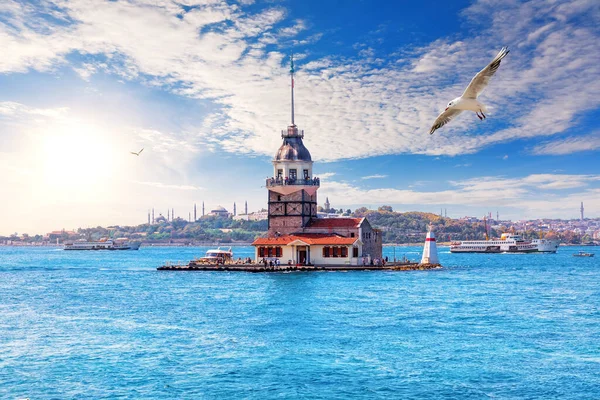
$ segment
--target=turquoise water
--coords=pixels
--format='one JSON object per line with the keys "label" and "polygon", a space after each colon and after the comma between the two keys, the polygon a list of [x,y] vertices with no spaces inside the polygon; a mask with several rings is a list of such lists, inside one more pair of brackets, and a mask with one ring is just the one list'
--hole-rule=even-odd
{"label": "turquoise water", "polygon": [[[263,274],[220,272],[171,272],[154,270],[165,261],[185,261],[204,253],[207,248],[142,248],[136,252],[67,252],[52,248],[0,248],[0,398],[61,399],[117,398],[146,399],[251,398],[386,399],[390,398],[509,399],[600,399],[600,248],[584,248],[598,253],[596,258],[576,258],[571,255],[582,248],[561,248],[557,254],[449,254],[447,249],[439,249],[444,270],[405,272],[306,272]],[[397,248],[395,256],[419,259],[420,248]],[[235,257],[251,256],[252,248],[234,248]],[[386,247],[385,253],[392,259],[394,248]]]}

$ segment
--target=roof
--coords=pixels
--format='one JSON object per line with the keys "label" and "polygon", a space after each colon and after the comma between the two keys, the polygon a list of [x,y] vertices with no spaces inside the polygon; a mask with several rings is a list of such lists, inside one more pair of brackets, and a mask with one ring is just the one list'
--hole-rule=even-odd
{"label": "roof", "polygon": [[361,225],[364,218],[322,218],[318,219],[311,219],[310,223],[307,227],[314,228],[357,228]]}
{"label": "roof", "polygon": [[295,235],[286,235],[268,238],[258,238],[251,244],[255,246],[260,245],[288,245],[298,241],[308,245],[353,245],[360,240],[357,238],[351,238],[338,235],[318,234],[299,234]]}
{"label": "roof", "polygon": [[290,137],[284,137],[283,143],[277,152],[275,156],[274,161],[312,161],[310,153],[303,143],[301,137],[297,136],[292,136]]}

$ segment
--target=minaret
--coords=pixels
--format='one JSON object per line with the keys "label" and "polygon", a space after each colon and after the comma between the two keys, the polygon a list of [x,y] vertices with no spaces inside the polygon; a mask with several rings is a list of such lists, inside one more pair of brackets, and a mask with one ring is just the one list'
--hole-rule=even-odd
{"label": "minaret", "polygon": [[189,215],[188,221],[191,222],[191,212],[188,213]]}
{"label": "minaret", "polygon": [[282,131],[281,135],[283,142],[272,162],[274,168],[273,177],[267,179],[266,184],[268,191],[268,216],[269,236],[273,236],[303,232],[304,227],[308,225],[311,219],[317,217],[317,192],[321,181],[313,176],[312,167],[313,163],[310,153],[303,143],[304,132],[299,130],[295,123],[294,108],[294,67],[292,55],[290,68],[291,90],[291,122],[286,131]]}
{"label": "minaret", "polygon": [[420,264],[439,264],[439,260],[438,256],[435,236],[432,230],[431,224],[429,227],[424,246],[422,258]]}
{"label": "minaret", "polygon": [[205,209],[204,200],[202,203],[202,216],[205,216]]}
{"label": "minaret", "polygon": [[174,210],[172,207],[171,212],[171,220],[173,221],[175,217],[174,216]]}
{"label": "minaret", "polygon": [[245,201],[245,215],[248,215],[248,208],[247,201]]}
{"label": "minaret", "polygon": [[580,211],[581,215],[581,221],[585,220],[584,219],[584,206],[582,201],[581,203]]}
{"label": "minaret", "polygon": [[233,216],[234,216],[238,215],[236,213],[236,204],[234,201],[233,208]]}
{"label": "minaret", "polygon": [[148,225],[150,225],[151,221],[150,214],[150,210],[148,210]]}
{"label": "minaret", "polygon": [[196,203],[194,203],[194,222],[197,221],[197,214]]}
{"label": "minaret", "polygon": [[155,222],[154,212],[154,208],[152,208],[152,224],[156,223]]}
{"label": "minaret", "polygon": [[168,208],[167,213],[167,221],[171,220],[170,219],[170,213],[169,215],[170,210]]}

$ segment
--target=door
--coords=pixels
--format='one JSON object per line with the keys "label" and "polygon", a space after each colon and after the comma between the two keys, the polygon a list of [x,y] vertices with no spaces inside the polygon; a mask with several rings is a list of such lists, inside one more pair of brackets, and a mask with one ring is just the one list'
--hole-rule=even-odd
{"label": "door", "polygon": [[307,251],[305,250],[299,250],[298,253],[298,260],[301,265],[305,265],[306,264],[307,256]]}

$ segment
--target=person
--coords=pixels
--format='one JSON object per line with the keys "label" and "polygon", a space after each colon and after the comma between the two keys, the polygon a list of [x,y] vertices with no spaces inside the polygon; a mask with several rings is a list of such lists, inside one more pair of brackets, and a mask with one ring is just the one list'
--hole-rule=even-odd
{"label": "person", "polygon": [[278,259],[276,259],[276,266],[279,267],[280,265],[280,260]]}
{"label": "person", "polygon": [[388,256],[385,257],[385,262],[388,262]]}

